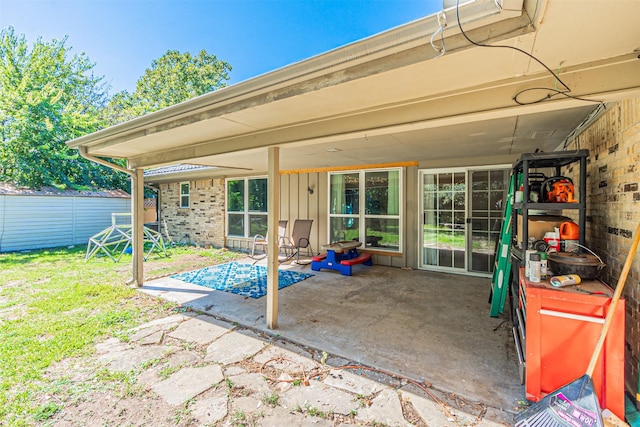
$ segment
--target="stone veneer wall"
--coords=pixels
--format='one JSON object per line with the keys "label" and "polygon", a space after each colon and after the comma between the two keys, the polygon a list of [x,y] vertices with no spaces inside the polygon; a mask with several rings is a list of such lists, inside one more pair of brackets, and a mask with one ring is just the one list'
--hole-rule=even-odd
{"label": "stone veneer wall", "polygon": [[[617,283],[634,235],[637,225],[640,221],[640,99],[632,99],[615,104],[584,132],[580,134],[568,149],[589,149],[590,153],[587,171],[587,231],[586,240],[587,246],[599,254],[607,265],[602,279],[613,287]],[[623,296],[626,301],[626,364],[625,369],[627,390],[635,396],[638,384],[638,362],[640,355],[640,255],[636,255],[627,279]],[[577,168],[569,168],[568,175],[576,178]]]}
{"label": "stone veneer wall", "polygon": [[190,181],[190,205],[188,209],[179,207],[180,199],[180,183],[160,184],[160,193],[161,221],[166,223],[169,234],[173,240],[177,242],[186,237],[191,242],[203,246],[210,245],[216,247],[225,247],[225,179],[208,179],[202,180]]}

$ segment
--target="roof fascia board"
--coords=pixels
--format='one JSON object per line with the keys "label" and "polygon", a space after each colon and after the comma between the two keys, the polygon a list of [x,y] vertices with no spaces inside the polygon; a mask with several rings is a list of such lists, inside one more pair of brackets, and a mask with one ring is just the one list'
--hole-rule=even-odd
{"label": "roof fascia board", "polygon": [[[414,101],[406,104],[385,106],[375,111],[363,111],[349,115],[320,120],[315,123],[307,123],[283,129],[272,129],[220,140],[206,141],[186,147],[177,148],[130,158],[130,167],[150,167],[159,164],[186,161],[196,158],[266,147],[272,145],[304,144],[336,141],[343,139],[423,129],[481,120],[495,119],[515,114],[530,114],[585,105],[585,100],[566,98],[519,106],[513,103],[513,94],[532,85],[548,87],[553,84],[553,77],[542,72],[532,76],[514,78],[491,85],[474,88],[463,93],[447,94]],[[575,97],[591,97],[595,101],[611,101],[637,93],[640,88],[640,82],[637,77],[638,62],[635,55],[630,54],[616,58],[585,64],[565,70],[564,78],[574,89]],[[356,114],[374,115],[377,126],[364,129],[355,129],[349,126]],[[446,106],[457,103],[472,106],[476,109],[446,114]],[[579,86],[583,82],[607,82],[608,86],[588,84],[584,90]],[[424,111],[438,111],[441,116],[425,117]],[[390,117],[402,117],[403,121],[397,123],[385,122]],[[597,86],[598,92],[585,92]],[[611,75],[615,78],[603,78]],[[440,108],[434,108],[436,102]],[[418,117],[416,112],[422,112]]]}
{"label": "roof fascia board", "polygon": [[316,73],[348,64],[351,66],[359,61],[371,60],[373,56],[382,55],[385,49],[391,49],[397,46],[418,40],[423,39],[429,30],[433,31],[437,30],[438,24],[433,14],[421,19],[385,32],[278,69],[238,83],[200,96],[109,128],[71,140],[67,144],[72,148],[98,141],[99,139],[126,132],[146,128],[151,125],[157,125],[167,120],[175,120],[185,115],[192,114],[215,105],[222,105],[238,101],[247,96],[254,96],[264,91],[272,91],[280,85],[291,83],[296,79],[312,76]]}
{"label": "roof fascia board", "polygon": [[[117,125],[68,141],[67,145],[72,148],[84,146],[90,149],[95,145],[108,146],[114,141],[121,141],[124,136],[127,140],[146,135],[150,127],[160,126],[165,122],[183,119],[204,110],[232,104],[246,98],[273,91],[278,88],[371,61],[428,43],[431,34],[439,29],[438,16],[434,14],[359,41],[236,84],[192,99],[127,122]],[[469,30],[518,16],[522,11],[500,11],[495,6],[495,0],[474,0],[460,5],[460,13],[462,21]],[[454,34],[458,32],[457,27],[447,31]],[[493,9],[488,5],[494,5]]]}
{"label": "roof fascia board", "polygon": [[[258,91],[241,99],[237,99],[232,105],[215,104],[190,115],[185,115],[172,121],[168,120],[151,125],[133,132],[119,134],[93,143],[87,148],[98,155],[108,155],[102,150],[110,150],[108,157],[122,157],[113,152],[117,145],[124,144],[131,140],[151,135],[183,126],[213,118],[219,118],[237,111],[267,104],[272,101],[296,96],[304,91],[316,91],[346,82],[389,71],[389,61],[383,57],[365,63],[354,65],[347,70],[334,71],[333,75],[329,73],[288,86],[275,87],[268,91]],[[521,14],[515,18],[500,22],[489,27],[481,27],[465,30],[469,34],[476,39],[489,43],[493,41],[514,38],[531,31],[530,21],[528,17]],[[394,54],[393,65],[394,69],[431,59],[425,56],[425,46],[423,45]],[[447,55],[473,48],[463,36],[453,32],[446,39],[447,47]],[[427,51],[433,59],[438,56],[438,52],[428,47]],[[269,131],[268,128],[260,131]]]}

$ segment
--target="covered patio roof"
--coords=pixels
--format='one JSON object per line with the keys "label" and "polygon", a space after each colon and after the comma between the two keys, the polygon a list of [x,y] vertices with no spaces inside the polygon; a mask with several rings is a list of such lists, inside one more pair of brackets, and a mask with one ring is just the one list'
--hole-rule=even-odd
{"label": "covered patio roof", "polygon": [[280,146],[280,168],[290,170],[396,161],[417,161],[424,167],[485,164],[512,161],[520,152],[556,149],[598,104],[640,95],[640,29],[636,21],[638,4],[634,0],[563,2],[540,0],[504,0],[499,10],[494,0],[475,0],[459,5],[460,22],[467,36],[479,44],[513,46],[542,60],[572,89],[568,96],[553,94],[564,87],[546,70],[528,55],[508,48],[489,48],[471,44],[460,31],[455,7],[447,9],[443,43],[437,35],[432,42],[438,49],[444,42],[445,52],[442,56],[431,45],[432,35],[439,30],[442,17],[435,14],[361,41],[107,129],[69,141],[70,147],[81,148],[90,156],[126,158],[131,170],[180,163],[216,166],[208,171],[209,176],[264,173],[268,170],[266,148]]}
{"label": "covered patio roof", "polygon": [[[83,156],[128,173],[132,178],[134,225],[132,282],[143,285],[143,169],[175,164],[214,166],[207,173],[207,178],[267,174],[270,183],[268,229],[276,231],[280,204],[280,173],[284,170],[301,171],[394,162],[417,162],[419,167],[473,166],[510,163],[522,152],[555,150],[599,104],[640,96],[640,28],[637,24],[637,0],[608,1],[586,0],[578,2],[539,0],[472,0],[383,33],[266,74],[68,142],[69,147],[78,148]],[[278,316],[277,235],[269,232],[268,259],[267,326],[275,329]],[[128,169],[115,166],[101,158],[127,158]]]}

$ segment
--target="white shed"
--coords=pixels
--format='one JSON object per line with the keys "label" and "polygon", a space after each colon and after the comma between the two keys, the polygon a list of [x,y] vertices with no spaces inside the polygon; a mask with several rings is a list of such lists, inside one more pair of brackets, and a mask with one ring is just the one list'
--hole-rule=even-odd
{"label": "white shed", "polygon": [[60,190],[50,187],[46,187],[39,190],[20,189],[6,184],[0,184],[0,252],[15,251],[81,244],[86,244],[91,236],[110,226],[112,213],[131,213],[131,201],[129,193],[119,190],[82,191],[68,190]]}

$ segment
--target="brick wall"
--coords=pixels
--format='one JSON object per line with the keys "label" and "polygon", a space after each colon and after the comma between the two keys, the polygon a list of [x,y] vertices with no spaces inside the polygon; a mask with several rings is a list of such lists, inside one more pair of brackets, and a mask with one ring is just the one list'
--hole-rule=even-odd
{"label": "brick wall", "polygon": [[[601,256],[607,265],[602,279],[612,286],[616,284],[623,266],[637,226],[640,220],[640,98],[621,102],[609,108],[607,112],[585,131],[576,140],[568,149],[589,149],[590,153],[587,176],[587,230],[586,241],[588,246]],[[626,326],[626,384],[629,392],[635,396],[638,378],[638,361],[640,354],[640,255],[636,255],[627,279],[623,296],[626,300],[627,307]]]}
{"label": "brick wall", "polygon": [[177,242],[184,238],[188,234],[188,241],[203,246],[210,245],[216,247],[225,247],[225,179],[209,179],[205,180],[190,181],[190,208],[180,208],[180,183],[160,184],[160,192],[161,220],[166,223],[168,232],[172,239]]}

